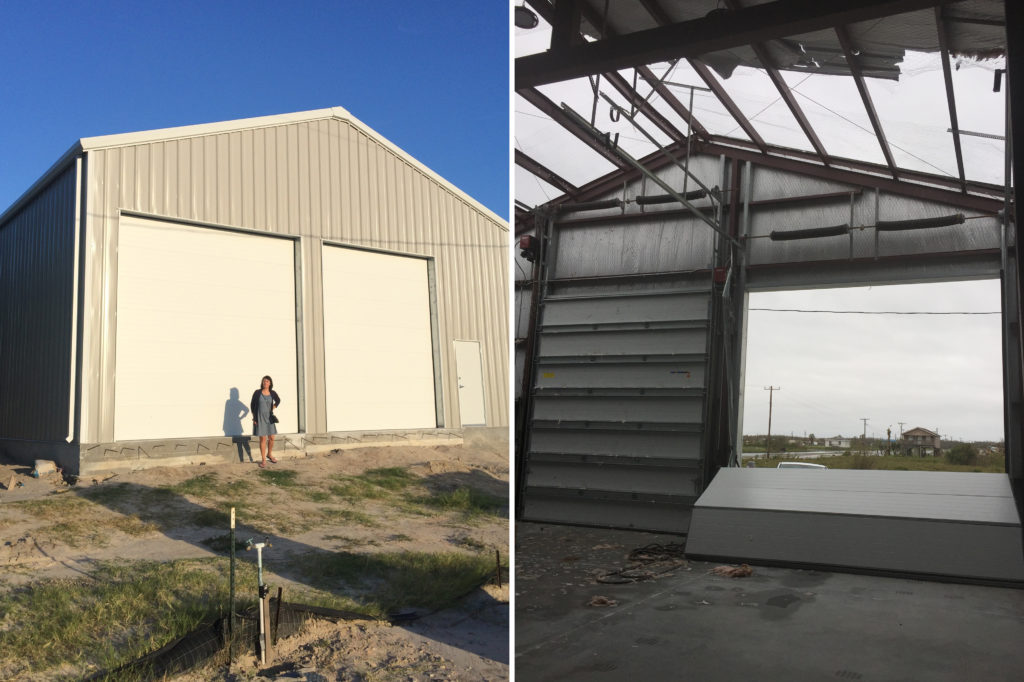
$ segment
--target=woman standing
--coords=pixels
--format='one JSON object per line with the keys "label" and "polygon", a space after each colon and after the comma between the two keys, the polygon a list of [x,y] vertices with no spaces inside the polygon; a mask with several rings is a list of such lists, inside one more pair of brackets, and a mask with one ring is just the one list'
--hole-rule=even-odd
{"label": "woman standing", "polygon": [[254,435],[259,436],[261,459],[260,468],[265,468],[267,459],[272,463],[278,463],[272,455],[272,451],[276,432],[276,419],[272,419],[273,409],[280,404],[280,397],[273,389],[273,382],[271,376],[264,376],[261,381],[261,387],[255,391],[252,397],[250,407],[254,423]]}

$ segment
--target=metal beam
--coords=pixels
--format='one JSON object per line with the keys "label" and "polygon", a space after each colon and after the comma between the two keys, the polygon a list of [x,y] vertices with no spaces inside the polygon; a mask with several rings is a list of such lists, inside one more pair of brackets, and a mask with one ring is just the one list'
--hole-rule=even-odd
{"label": "metal beam", "polygon": [[560,47],[556,50],[517,58],[515,68],[515,86],[516,90],[677,58],[690,58],[755,42],[795,35],[932,7],[939,4],[939,0],[798,0],[776,0],[767,3],[727,13],[715,13],[701,18],[573,46]]}
{"label": "metal beam", "polygon": [[554,52],[560,52],[574,45],[579,45],[582,41],[580,29],[580,10],[577,0],[555,0],[553,14],[547,19],[552,26],[550,49]]}
{"label": "metal beam", "polygon": [[646,116],[652,123],[666,134],[673,141],[677,142],[685,139],[685,135],[680,131],[646,100],[617,72],[604,73],[604,78],[625,97],[628,103],[638,111]]}
{"label": "metal beam", "polygon": [[692,114],[654,73],[648,66],[641,66],[636,69],[640,76],[660,95],[667,105],[675,111],[684,121],[688,122],[690,128],[698,137],[706,139],[709,135],[708,131]]}
{"label": "metal beam", "polygon": [[627,164],[620,158],[609,150],[605,144],[594,136],[590,130],[579,125],[572,119],[558,106],[540,92],[531,88],[516,92],[522,97],[544,113],[550,118],[578,138],[603,157],[619,168],[626,168]]}
{"label": "metal beam", "polygon": [[698,145],[698,152],[710,154],[721,154],[763,166],[861,187],[877,188],[891,193],[995,215],[1003,206],[1003,199],[966,194],[941,188],[898,180],[890,177],[870,175],[857,171],[825,166],[795,159],[762,154],[752,150],[746,150],[713,143],[702,143]]}
{"label": "metal beam", "polygon": [[751,140],[755,143],[762,152],[767,151],[767,145],[761,136],[725,90],[717,78],[706,65],[701,62],[691,60],[690,64],[722,103]]}
{"label": "metal beam", "polygon": [[937,7],[935,11],[936,23],[945,88],[957,165],[962,191],[966,193],[966,181],[956,106],[951,74],[948,45],[948,38],[941,7]]}
{"label": "metal beam", "polygon": [[571,196],[575,195],[578,191],[578,187],[569,182],[553,171],[518,149],[514,149],[515,164],[523,168],[544,181]]}
{"label": "metal beam", "polygon": [[[900,177],[904,179],[960,190],[960,181],[956,178],[901,168]],[[888,166],[842,157],[831,157],[832,164],[853,170],[877,174],[889,175]],[[768,154],[774,153],[792,158],[818,163],[816,155],[808,151],[769,145]],[[1001,196],[1003,192],[1002,188],[995,185],[968,181],[967,186],[968,192],[997,196]],[[735,138],[712,135],[709,141],[739,148],[756,149],[756,146],[749,142]],[[964,130],[960,134],[967,134]]]}
{"label": "metal beam", "polygon": [[848,32],[845,26],[839,25],[834,28],[843,50],[848,66],[853,77],[868,116],[885,159],[893,178],[898,178],[897,169],[893,157],[871,97],[864,80],[862,71],[857,58],[854,54],[854,48]]}
{"label": "metal beam", "polygon": [[[829,165],[829,157],[815,131],[797,102],[793,93],[775,65],[765,45],[759,41],[750,45],[773,83],[820,159],[825,165]],[[731,10],[743,9],[738,0],[726,0],[725,5]]]}
{"label": "metal beam", "polygon": [[[633,105],[638,107],[647,117],[673,140],[685,139],[685,134],[664,117],[652,104],[644,98],[617,72],[609,72],[601,75],[607,80]],[[653,73],[647,66],[637,68],[637,73],[646,80],[674,111],[691,124],[691,129],[697,130],[698,134],[707,134],[706,130],[692,118],[691,114]],[[554,18],[554,10],[546,0],[529,0],[529,4],[550,23]],[[580,14],[596,27],[600,22],[600,18],[587,6],[582,6]],[[609,36],[615,35],[614,29],[605,27]]]}

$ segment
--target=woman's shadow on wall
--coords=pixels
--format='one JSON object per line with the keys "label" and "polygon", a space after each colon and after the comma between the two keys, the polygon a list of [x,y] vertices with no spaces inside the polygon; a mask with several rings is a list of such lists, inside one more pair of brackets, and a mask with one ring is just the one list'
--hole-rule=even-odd
{"label": "woman's shadow on wall", "polygon": [[230,436],[237,449],[240,462],[253,461],[250,443],[250,437],[244,434],[242,419],[246,417],[250,411],[249,407],[239,400],[239,391],[237,387],[231,387],[229,393],[229,398],[225,401],[223,421],[223,431],[225,436]]}

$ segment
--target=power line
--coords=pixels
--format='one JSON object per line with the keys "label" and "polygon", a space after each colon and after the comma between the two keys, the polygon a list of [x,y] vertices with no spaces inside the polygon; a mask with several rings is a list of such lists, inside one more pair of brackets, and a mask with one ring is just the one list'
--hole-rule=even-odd
{"label": "power line", "polygon": [[887,315],[1000,315],[1002,311],[987,311],[983,312],[973,311],[863,311],[841,310],[820,310],[798,309],[751,308],[748,309],[752,311],[783,312],[806,313],[831,314]]}

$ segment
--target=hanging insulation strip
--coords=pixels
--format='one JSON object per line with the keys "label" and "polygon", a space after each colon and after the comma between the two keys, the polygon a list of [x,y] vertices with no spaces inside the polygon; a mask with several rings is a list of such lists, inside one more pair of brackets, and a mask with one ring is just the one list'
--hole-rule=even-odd
{"label": "hanging insulation strip", "polygon": [[[659,195],[637,196],[635,200],[638,205],[646,205],[672,203],[677,202],[677,199],[671,195],[666,194],[664,195]],[[708,192],[702,188],[698,190],[690,191],[682,195],[686,200],[695,200],[704,198],[708,196]]]}
{"label": "hanging insulation strip", "polygon": [[847,223],[835,226],[784,231],[772,231],[769,236],[772,241],[783,241],[845,235],[849,233],[850,227]]}
{"label": "hanging insulation strip", "polygon": [[965,215],[961,213],[951,215],[929,218],[907,220],[889,221],[877,221],[876,229],[879,231],[899,231],[931,228],[963,224],[965,221]]}

